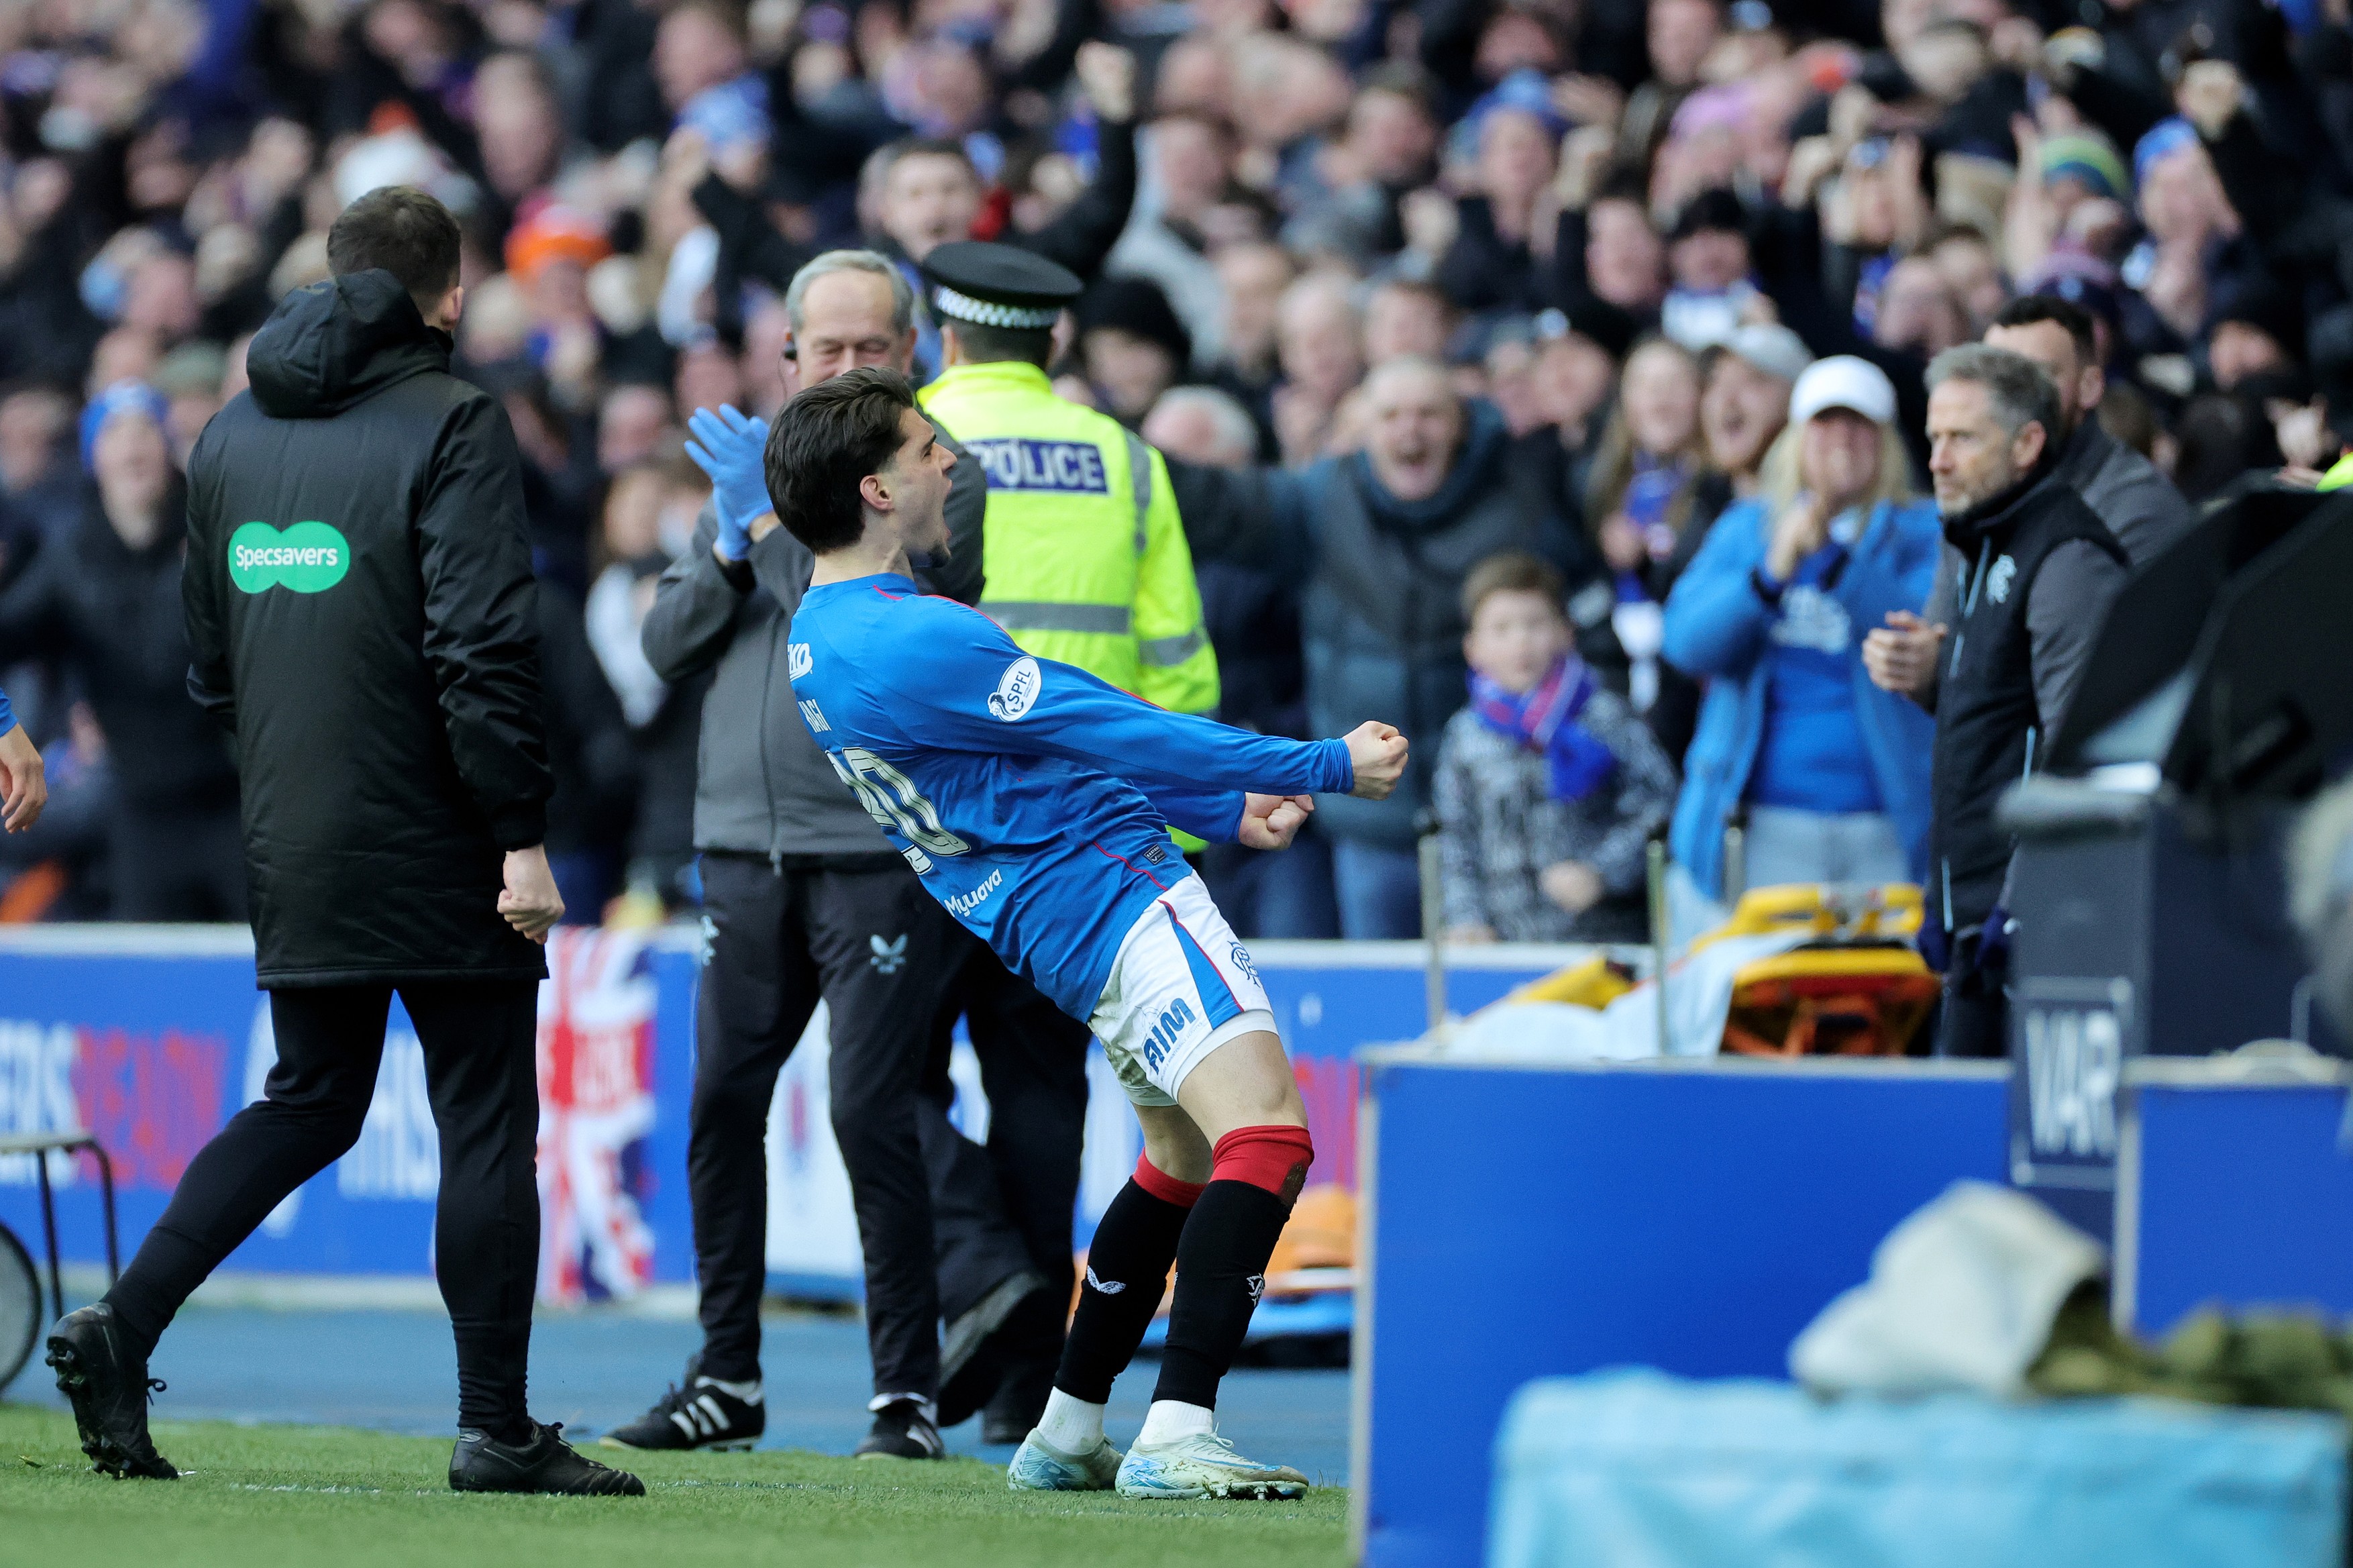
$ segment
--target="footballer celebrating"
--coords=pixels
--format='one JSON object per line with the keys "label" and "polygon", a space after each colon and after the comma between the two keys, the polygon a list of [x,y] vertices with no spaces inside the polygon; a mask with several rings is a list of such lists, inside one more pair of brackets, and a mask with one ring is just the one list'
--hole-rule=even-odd
{"label": "footballer celebrating", "polygon": [[[1296,1498],[1307,1486],[1297,1469],[1246,1459],[1214,1430],[1216,1392],[1243,1339],[1272,1249],[1313,1158],[1303,1105],[1250,958],[1169,840],[1169,827],[1263,849],[1285,847],[1313,808],[1312,791],[1385,797],[1405,769],[1408,741],[1387,724],[1366,723],[1343,740],[1294,742],[1160,710],[1073,667],[1029,656],[980,612],[920,594],[908,576],[910,553],[944,551],[951,455],[919,412],[903,376],[865,367],[801,391],[777,416],[765,453],[766,479],[781,521],[816,556],[814,577],[793,623],[787,668],[804,720],[834,767],[946,910],[1100,1038],[1143,1126],[1145,1154],[1096,1229],[1086,1279],[1047,1410],[1009,1467],[1015,1489],[1118,1490],[1127,1498]],[[1178,1272],[1163,1367],[1143,1429],[1124,1458],[1103,1436],[1103,1405],[1155,1313],[1172,1261]]]}

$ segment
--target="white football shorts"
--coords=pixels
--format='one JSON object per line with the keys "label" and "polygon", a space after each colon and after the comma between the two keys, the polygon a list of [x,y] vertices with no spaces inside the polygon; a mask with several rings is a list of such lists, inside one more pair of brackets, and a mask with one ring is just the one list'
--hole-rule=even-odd
{"label": "white football shorts", "polygon": [[1230,1038],[1255,1030],[1276,1031],[1271,1005],[1251,958],[1222,916],[1198,876],[1189,874],[1161,895],[1140,917],[1124,940],[1090,1024],[1131,1102],[1149,1106],[1175,1106],[1177,1089],[1200,1060]]}

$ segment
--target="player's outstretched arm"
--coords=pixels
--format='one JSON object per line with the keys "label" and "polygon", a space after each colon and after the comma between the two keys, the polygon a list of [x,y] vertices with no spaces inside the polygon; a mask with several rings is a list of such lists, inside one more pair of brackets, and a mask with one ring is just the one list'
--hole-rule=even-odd
{"label": "player's outstretched arm", "polygon": [[[899,644],[889,668],[871,670],[918,718],[905,728],[927,742],[974,751],[1037,752],[1081,763],[1133,781],[1156,800],[1172,792],[1347,793],[1356,788],[1353,745],[1336,741],[1304,742],[1246,731],[1192,715],[1167,712],[1071,666],[1027,655],[985,616],[927,600],[925,616]],[[1231,837],[1235,817],[1229,812],[1219,837]]]}

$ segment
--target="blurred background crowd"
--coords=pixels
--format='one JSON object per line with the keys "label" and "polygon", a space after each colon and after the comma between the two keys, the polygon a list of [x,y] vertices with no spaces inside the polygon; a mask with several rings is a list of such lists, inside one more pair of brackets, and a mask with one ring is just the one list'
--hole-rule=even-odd
{"label": "blurred background crowd", "polygon": [[[856,245],[911,264],[950,238],[1020,238],[1091,281],[1058,341],[1057,391],[1113,415],[1172,458],[1230,721],[1307,736],[1387,718],[1417,739],[1417,780],[1389,815],[1324,821],[1282,872],[1212,859],[1222,900],[1244,935],[1413,935],[1413,813],[1437,807],[1449,825],[1446,921],[1467,937],[1638,933],[1641,847],[1686,805],[1714,831],[1726,786],[1748,806],[1904,816],[1926,744],[1841,673],[1867,627],[1827,623],[1836,565],[1804,616],[1782,607],[1757,734],[1710,734],[1703,700],[1749,674],[1681,584],[1722,516],[1749,515],[1778,590],[1840,540],[1829,516],[1778,525],[1844,461],[1847,499],[1926,517],[1895,574],[1925,611],[1936,547],[1924,433],[1928,359],[1989,331],[2049,326],[2062,416],[2141,456],[2192,507],[2255,474],[2326,469],[2353,433],[2353,45],[2345,0],[12,0],[0,6],[0,679],[47,758],[53,802],[37,830],[0,844],[0,920],[243,918],[232,757],[182,687],[180,469],[206,419],[243,387],[245,345],[280,297],[326,275],[325,230],[343,205],[380,184],[421,185],[460,214],[468,242],[459,369],[502,399],[524,457],[558,788],[548,841],[582,920],[695,900],[691,816],[702,689],[658,678],[637,629],[709,492],[680,435],[697,406],[772,413],[794,387],[785,287],[811,256]],[[1356,497],[1385,550],[1359,561],[1275,549],[1267,537],[1331,509]],[[1867,422],[1857,441],[1785,442],[1793,387],[1825,357],[1848,355],[1797,421]]]}

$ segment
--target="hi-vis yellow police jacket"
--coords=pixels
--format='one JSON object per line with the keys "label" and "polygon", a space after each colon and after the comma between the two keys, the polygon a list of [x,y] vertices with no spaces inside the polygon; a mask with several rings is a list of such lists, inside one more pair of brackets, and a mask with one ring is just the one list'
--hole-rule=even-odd
{"label": "hi-vis yellow police jacket", "polygon": [[986,586],[977,607],[1000,624],[1023,649],[1080,667],[1166,710],[1197,713],[1214,710],[1220,697],[1216,657],[1207,638],[1192,561],[1162,457],[1108,416],[1056,396],[1043,371],[1027,363],[1006,362],[958,366],[943,372],[919,393],[921,404],[985,470],[987,481],[983,560]]}

